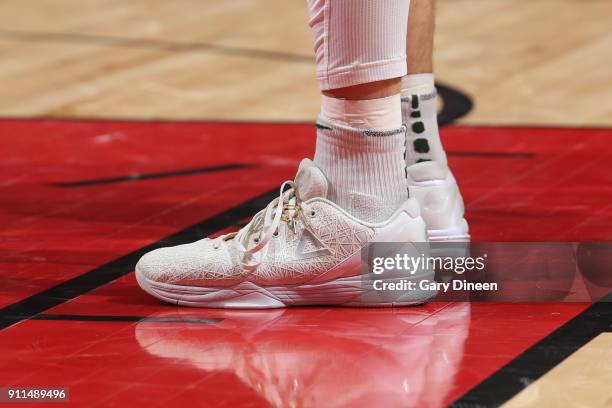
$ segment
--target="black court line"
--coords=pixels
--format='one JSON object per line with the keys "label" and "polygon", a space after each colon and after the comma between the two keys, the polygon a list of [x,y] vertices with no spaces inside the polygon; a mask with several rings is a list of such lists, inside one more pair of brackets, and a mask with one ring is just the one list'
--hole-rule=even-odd
{"label": "black court line", "polygon": [[223,318],[209,318],[187,317],[159,317],[137,316],[96,315],[50,314],[39,314],[31,317],[32,320],[59,321],[75,321],[98,322],[144,322],[167,323],[193,323],[216,324],[224,320]]}
{"label": "black court line", "polygon": [[544,375],[572,354],[601,333],[612,331],[612,292],[603,298],[525,351],[454,402],[449,406],[456,408],[474,408],[497,407],[509,400],[535,381]]}
{"label": "black court line", "polygon": [[1,29],[0,34],[0,39],[8,39],[16,41],[43,43],[53,43],[87,45],[93,46],[150,49],[173,52],[209,52],[232,56],[260,58],[292,62],[314,64],[314,57],[310,55],[300,54],[280,51],[260,50],[243,47],[236,47],[209,43],[172,41],[141,38],[132,38],[105,36],[79,33],[22,31]]}
{"label": "black court line", "polygon": [[484,152],[472,151],[446,151],[447,156],[466,157],[482,157],[505,158],[522,158],[529,159],[534,158],[537,154],[530,152],[496,152],[488,151],[490,152],[482,151]]}
{"label": "black court line", "polygon": [[37,315],[119,278],[133,271],[135,265],[142,255],[157,248],[176,245],[201,239],[216,232],[231,226],[245,217],[253,215],[279,194],[276,188],[263,194],[236,206],[208,219],[166,237],[161,240],[122,256],[116,259],[57,285],[0,309],[0,330]]}
{"label": "black court line", "polygon": [[108,178],[93,179],[67,182],[54,183],[54,185],[62,187],[78,187],[103,184],[120,183],[130,182],[153,179],[201,174],[253,167],[251,164],[239,163],[232,163],[223,165],[200,168],[173,171],[142,174],[137,174]]}

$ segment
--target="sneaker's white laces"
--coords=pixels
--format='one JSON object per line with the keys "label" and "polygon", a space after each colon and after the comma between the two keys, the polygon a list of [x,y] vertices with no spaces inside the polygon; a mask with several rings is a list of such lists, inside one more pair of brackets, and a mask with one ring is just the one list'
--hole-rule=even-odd
{"label": "sneaker's white laces", "polygon": [[[297,187],[294,181],[289,180],[284,182],[281,186],[279,196],[269,203],[265,209],[256,214],[248,224],[236,233],[224,235],[218,238],[218,243],[231,240],[231,244],[239,252],[240,264],[243,270],[251,271],[257,268],[265,256],[268,245],[271,239],[278,234],[278,230],[281,220],[288,222],[292,222],[295,229],[295,218],[300,212],[300,207],[302,206]],[[255,245],[248,247],[249,238],[259,232],[259,237],[254,240]],[[290,187],[287,191],[283,191],[287,185]]]}

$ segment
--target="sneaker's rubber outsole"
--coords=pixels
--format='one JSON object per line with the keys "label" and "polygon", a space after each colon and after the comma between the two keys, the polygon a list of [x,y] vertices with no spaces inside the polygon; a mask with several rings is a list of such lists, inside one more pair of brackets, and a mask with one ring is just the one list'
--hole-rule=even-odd
{"label": "sneaker's rubber outsole", "polygon": [[470,242],[471,238],[469,232],[469,227],[467,222],[464,218],[460,225],[456,227],[445,229],[436,230],[430,229],[427,231],[429,242]]}
{"label": "sneaker's rubber outsole", "polygon": [[[372,286],[361,276],[353,276],[315,284],[307,284],[267,287],[260,286],[250,282],[243,282],[227,288],[211,287],[186,286],[152,281],[144,276],[137,268],[135,272],[137,280],[142,289],[151,295],[166,302],[183,306],[218,308],[252,309],[281,308],[291,306],[320,305],[327,305],[353,307],[393,307],[421,305],[437,294],[435,290],[417,290],[392,292],[386,291],[376,291],[372,289],[364,289]],[[433,280],[433,275],[427,275],[413,276],[391,279],[397,281],[404,279],[416,281],[429,278]]]}

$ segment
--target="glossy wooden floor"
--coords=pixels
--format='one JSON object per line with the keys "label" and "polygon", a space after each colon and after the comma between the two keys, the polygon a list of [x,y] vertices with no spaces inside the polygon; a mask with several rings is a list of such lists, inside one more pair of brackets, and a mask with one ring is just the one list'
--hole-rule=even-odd
{"label": "glossy wooden floor", "polygon": [[[152,248],[181,243],[235,228],[274,197],[279,183],[293,176],[299,159],[314,153],[313,121],[319,105],[303,0],[229,1],[9,0],[0,2],[0,349],[0,386],[69,386],[71,406],[364,407],[507,406],[511,407],[604,406],[610,401],[612,303],[431,303],[422,307],[387,310],[304,308],[260,312],[184,309],[156,302],[137,287],[132,271],[137,258]],[[612,58],[612,3],[606,0],[578,1],[440,0],[436,60],[439,83],[463,92],[474,104],[472,111],[441,131],[442,137],[466,202],[466,214],[475,240],[606,241],[612,237],[612,81],[608,65]]]}
{"label": "glossy wooden floor", "polygon": [[[0,116],[55,116],[250,120],[265,121],[312,121],[319,109],[305,0],[232,1],[212,0],[207,1],[187,0],[179,2],[138,0],[127,2],[119,0],[7,0],[0,3]],[[540,124],[606,126],[612,124],[612,77],[609,66],[612,59],[611,2],[607,0],[537,0],[526,2],[511,0],[440,0],[436,57],[438,80],[471,95],[476,102],[475,109],[463,121],[473,124]]]}

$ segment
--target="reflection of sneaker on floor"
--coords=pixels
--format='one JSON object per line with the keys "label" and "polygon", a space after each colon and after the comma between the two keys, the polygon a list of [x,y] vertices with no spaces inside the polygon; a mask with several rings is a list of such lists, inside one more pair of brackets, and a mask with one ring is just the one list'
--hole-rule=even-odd
{"label": "reflection of sneaker on floor", "polygon": [[[205,239],[189,244],[155,250],[145,255],[136,265],[136,277],[141,287],[155,297],[173,303],[192,306],[250,308],[266,308],[293,305],[328,304],[353,306],[385,306],[419,304],[435,294],[430,291],[394,291],[376,292],[362,288],[361,263],[361,249],[368,242],[408,242],[415,243],[427,241],[424,222],[420,216],[417,200],[409,199],[385,222],[369,223],[357,219],[326,198],[328,186],[325,176],[312,161],[305,159],[301,164],[295,182],[285,182],[291,187],[261,211],[240,232],[224,235],[215,239]],[[433,279],[433,271],[419,271],[415,274],[396,275],[386,278],[395,281],[403,279],[414,280]]]}
{"label": "reflection of sneaker on floor", "polygon": [[[198,378],[215,378],[214,373],[231,372],[274,407],[368,407],[373,406],[396,407],[445,407],[461,362],[470,322],[470,303],[454,303],[434,312],[420,309],[337,309],[323,314],[301,309],[269,311],[262,313],[255,311],[214,311],[225,320],[216,325],[143,322],[135,326],[135,337],[145,352],[162,359],[174,367],[196,368],[213,376],[194,375]],[[207,381],[199,380],[198,386],[205,390]],[[216,398],[223,399],[224,395],[218,392]]]}

